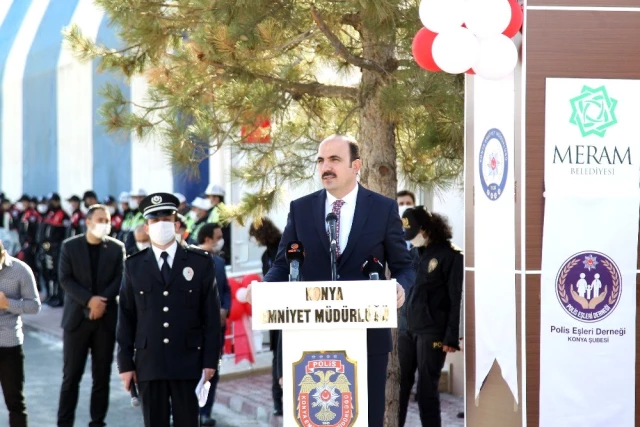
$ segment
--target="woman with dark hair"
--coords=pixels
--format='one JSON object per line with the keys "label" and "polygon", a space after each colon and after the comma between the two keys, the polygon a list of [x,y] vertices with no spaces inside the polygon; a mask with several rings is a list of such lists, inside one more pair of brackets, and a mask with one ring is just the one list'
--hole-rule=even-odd
{"label": "woman with dark hair", "polygon": [[401,371],[399,413],[399,425],[404,426],[409,398],[414,383],[416,368],[418,372],[417,397],[422,426],[441,427],[440,404],[438,388],[441,373],[447,354],[460,350],[460,311],[463,281],[463,253],[451,243],[452,231],[446,219],[441,215],[429,212],[422,206],[406,209],[402,217],[406,240],[411,242],[417,252],[416,280],[406,299],[406,331],[398,336],[398,348]]}
{"label": "woman with dark hair", "polygon": [[[266,217],[262,217],[258,225],[252,223],[249,230],[249,234],[250,238],[254,239],[258,245],[267,247],[262,256],[262,268],[263,276],[267,274],[274,262],[277,254],[279,244],[282,236],[281,232],[270,219]],[[270,330],[270,348],[273,353],[272,368],[272,393],[274,404],[273,414],[279,416],[283,416],[283,407],[282,400],[283,392],[279,382],[277,371],[278,355],[278,344],[280,337],[280,330]]]}

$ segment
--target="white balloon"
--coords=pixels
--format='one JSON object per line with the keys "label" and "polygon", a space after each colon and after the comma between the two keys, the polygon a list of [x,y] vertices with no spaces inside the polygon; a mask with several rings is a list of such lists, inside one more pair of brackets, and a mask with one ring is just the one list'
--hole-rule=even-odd
{"label": "white balloon", "polygon": [[462,26],[463,22],[463,16],[464,0],[422,0],[419,7],[419,13],[420,19],[424,26],[431,31],[437,33]]}
{"label": "white balloon", "polygon": [[479,39],[480,50],[478,60],[473,66],[474,72],[480,77],[491,80],[497,80],[506,77],[513,72],[517,64],[518,58],[518,54],[517,49],[513,41],[504,35],[501,34]]}
{"label": "white balloon", "polygon": [[244,287],[240,288],[236,291],[236,299],[240,302],[244,303],[247,302],[247,289]]}
{"label": "white balloon", "polygon": [[479,37],[483,37],[500,34],[504,32],[510,23],[512,14],[510,4],[508,0],[467,0],[463,8],[463,19],[466,27]]}
{"label": "white balloon", "polygon": [[457,74],[465,72],[470,69],[477,60],[479,53],[479,44],[477,39],[474,34],[467,29],[462,27],[458,27],[438,34],[435,38],[432,48],[432,53],[435,63],[445,72],[453,74]]}

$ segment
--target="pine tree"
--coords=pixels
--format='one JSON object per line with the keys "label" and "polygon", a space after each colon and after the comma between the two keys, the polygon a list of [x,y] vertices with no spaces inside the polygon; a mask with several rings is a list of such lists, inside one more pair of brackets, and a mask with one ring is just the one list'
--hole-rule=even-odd
{"label": "pine tree", "polygon": [[[112,132],[135,132],[141,137],[160,132],[164,148],[175,165],[197,174],[198,164],[224,145],[230,145],[247,160],[231,173],[247,187],[254,189],[236,206],[230,206],[224,216],[242,222],[249,217],[257,218],[269,211],[279,199],[281,185],[286,182],[294,185],[307,181],[313,174],[318,142],[334,132],[354,135],[360,143],[363,166],[359,182],[373,191],[395,198],[399,169],[410,184],[438,190],[452,184],[463,168],[463,77],[440,73],[430,73],[418,68],[411,56],[411,41],[421,25],[418,15],[418,0],[325,0],[316,2],[301,0],[94,0],[105,11],[127,47],[121,50],[94,44],[76,27],[65,29],[65,38],[81,60],[99,59],[101,70],[116,71],[127,77],[143,73],[149,82],[149,100],[145,105],[136,105],[135,112],[116,86],[106,86],[103,91],[108,101],[101,108],[102,123]],[[387,426],[396,426],[399,371],[396,359],[392,356],[387,385]],[[246,144],[248,135],[263,130],[259,125],[269,119],[269,144]]]}

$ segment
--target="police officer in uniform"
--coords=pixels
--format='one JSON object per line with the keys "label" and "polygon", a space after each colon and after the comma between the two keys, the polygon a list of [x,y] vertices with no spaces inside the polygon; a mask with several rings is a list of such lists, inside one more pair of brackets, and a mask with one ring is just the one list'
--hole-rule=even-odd
{"label": "police officer in uniform", "polygon": [[197,248],[180,246],[176,241],[178,199],[170,193],[155,193],[144,198],[140,205],[152,246],[128,257],[120,293],[116,338],[118,346],[117,357],[118,368],[126,390],[130,390],[133,382],[137,383],[142,404],[145,427],[169,427],[170,409],[175,425],[181,427],[197,427],[199,423],[199,408],[195,389],[202,376],[205,381],[211,380],[217,368],[221,350],[220,302],[215,282],[215,268],[210,254]]}
{"label": "police officer in uniform", "polygon": [[398,347],[401,375],[400,383],[399,426],[404,426],[409,399],[414,382],[416,368],[418,372],[417,398],[422,426],[441,427],[440,402],[438,387],[441,373],[447,354],[460,350],[460,309],[463,284],[463,253],[451,243],[452,231],[445,218],[438,214],[428,212],[423,206],[406,209],[403,215],[403,225],[405,229],[405,240],[410,241],[418,255],[415,284],[409,292],[406,302],[406,330],[398,335]]}

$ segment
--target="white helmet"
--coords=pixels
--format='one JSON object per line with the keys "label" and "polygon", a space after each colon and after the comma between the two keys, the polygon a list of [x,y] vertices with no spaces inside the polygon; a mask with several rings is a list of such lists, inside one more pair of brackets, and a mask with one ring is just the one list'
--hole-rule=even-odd
{"label": "white helmet", "polygon": [[205,191],[205,195],[210,196],[217,196],[224,197],[225,193],[225,192],[222,186],[218,184],[209,184]]}

